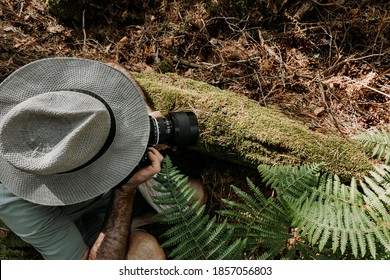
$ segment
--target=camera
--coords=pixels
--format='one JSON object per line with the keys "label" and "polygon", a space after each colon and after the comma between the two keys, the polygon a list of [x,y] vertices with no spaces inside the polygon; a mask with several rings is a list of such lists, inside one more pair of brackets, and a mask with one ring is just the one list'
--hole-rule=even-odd
{"label": "camera", "polygon": [[[199,134],[199,128],[198,121],[196,115],[192,112],[170,112],[166,117],[158,118],[149,117],[150,127],[150,131],[148,145],[153,146],[160,144],[166,144],[175,150],[178,147],[184,147],[194,145],[197,143]],[[147,165],[149,161],[147,154],[146,151],[139,165],[143,166]]]}

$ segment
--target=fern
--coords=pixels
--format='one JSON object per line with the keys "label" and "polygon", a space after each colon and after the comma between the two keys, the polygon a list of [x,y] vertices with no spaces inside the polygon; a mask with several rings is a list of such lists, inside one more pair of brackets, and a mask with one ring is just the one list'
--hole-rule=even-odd
{"label": "fern", "polygon": [[354,137],[354,139],[362,143],[368,153],[371,153],[372,158],[384,159],[386,166],[390,161],[390,133],[385,130],[379,130],[375,128],[370,132],[361,134]]}
{"label": "fern", "polygon": [[223,199],[223,201],[229,210],[218,211],[219,214],[228,217],[234,222],[233,226],[236,236],[247,240],[245,251],[248,256],[252,256],[261,251],[262,255],[257,258],[266,259],[271,259],[278,255],[286,247],[286,241],[293,236],[288,233],[291,220],[284,206],[279,204],[274,198],[266,198],[253,183],[248,178],[247,181],[251,194],[247,193],[232,185],[233,190],[237,195],[241,202],[231,201]]}
{"label": "fern", "polygon": [[390,167],[385,166],[376,170],[359,180],[352,178],[349,184],[343,183],[338,176],[322,172],[323,164],[304,165],[299,167],[260,165],[259,170],[265,183],[277,192],[275,197],[266,197],[248,178],[247,182],[249,193],[232,185],[232,188],[237,197],[235,201],[223,199],[226,210],[216,211],[223,218],[220,223],[216,217],[210,218],[205,212],[205,207],[193,202],[194,193],[188,184],[187,178],[178,171],[167,158],[158,177],[160,185],[155,188],[161,195],[155,198],[157,204],[169,206],[159,215],[161,222],[170,224],[171,228],[161,237],[167,238],[163,245],[172,249],[169,257],[177,259],[240,259],[244,257],[248,259],[270,259],[274,258],[289,259],[390,259]]}
{"label": "fern", "polygon": [[23,260],[25,256],[25,252],[20,250],[12,249],[10,249],[4,245],[0,244],[0,260]]}
{"label": "fern", "polygon": [[234,233],[233,229],[229,228],[226,220],[218,224],[216,217],[210,218],[205,212],[205,206],[199,206],[199,202],[193,202],[194,192],[188,183],[187,178],[178,171],[172,164],[169,157],[165,157],[161,172],[156,179],[160,184],[154,188],[161,194],[154,198],[157,204],[167,206],[157,217],[160,223],[166,223],[172,227],[160,237],[168,239],[162,245],[163,248],[173,248],[168,257],[174,259],[200,259],[204,260],[221,259],[243,259],[243,249],[245,242],[241,239],[234,238]]}
{"label": "fern", "polygon": [[284,201],[288,207],[288,211],[292,217],[292,222],[291,226],[297,228],[297,233],[313,247],[317,247],[320,253],[326,248],[331,248],[334,253],[339,249],[342,256],[351,253],[356,258],[365,257],[368,251],[374,259],[377,255],[377,248],[380,244],[382,250],[390,252],[389,204],[389,189],[385,189],[379,184],[386,179],[378,172],[373,172],[358,183],[354,178],[349,185],[342,184],[337,175],[323,174],[319,172],[320,165],[311,165],[298,168],[288,167],[278,167],[260,166],[259,169],[266,182],[276,190],[280,201]]}
{"label": "fern", "polygon": [[299,167],[291,166],[280,166],[260,165],[258,169],[263,178],[263,181],[269,186],[279,192],[287,196],[294,198],[301,198],[305,197],[310,193],[307,191],[311,191],[317,187],[318,181],[318,176],[321,170],[324,166],[324,164],[313,164],[311,165],[303,165]]}

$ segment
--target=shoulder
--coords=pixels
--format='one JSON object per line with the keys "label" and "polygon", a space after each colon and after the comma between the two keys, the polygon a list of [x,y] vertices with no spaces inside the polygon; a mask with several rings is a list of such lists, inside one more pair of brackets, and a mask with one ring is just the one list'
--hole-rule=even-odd
{"label": "shoulder", "polygon": [[4,185],[0,184],[0,218],[7,226],[11,230],[25,241],[35,247],[42,255],[46,259],[79,259],[87,249],[87,247],[82,238],[79,231],[71,219],[62,211],[60,207],[39,205],[25,200],[18,197],[8,190]]}

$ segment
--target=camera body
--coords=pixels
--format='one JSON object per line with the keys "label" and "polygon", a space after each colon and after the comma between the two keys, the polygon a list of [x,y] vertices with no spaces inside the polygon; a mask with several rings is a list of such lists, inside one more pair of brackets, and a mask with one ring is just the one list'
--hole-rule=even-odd
{"label": "camera body", "polygon": [[[149,117],[150,125],[150,132],[149,137],[148,146],[154,146],[160,144],[165,144],[174,149],[178,147],[184,147],[189,146],[196,145],[199,135],[199,128],[198,121],[196,115],[192,112],[169,112],[166,117],[158,118]],[[143,166],[148,165],[149,161],[146,151],[143,157],[140,162],[140,165]]]}

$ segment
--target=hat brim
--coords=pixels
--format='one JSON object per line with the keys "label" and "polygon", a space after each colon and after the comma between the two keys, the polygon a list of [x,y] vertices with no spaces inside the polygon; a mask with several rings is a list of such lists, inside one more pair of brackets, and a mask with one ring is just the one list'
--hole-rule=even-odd
{"label": "hat brim", "polygon": [[139,163],[147,147],[150,130],[148,112],[141,93],[136,85],[120,71],[101,62],[77,58],[50,58],[36,61],[26,65],[15,71],[0,84],[0,120],[17,104],[42,93],[70,89],[79,89],[92,92],[105,100],[112,110],[116,125],[115,137],[110,146],[102,156],[84,168],[73,172],[42,176],[38,176],[21,171],[10,164],[4,158],[0,157],[0,181],[12,192],[19,197],[32,202],[45,205],[68,205],[88,200],[104,193],[127,180],[132,171]]}

